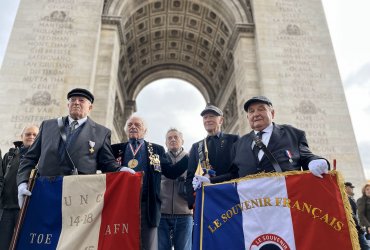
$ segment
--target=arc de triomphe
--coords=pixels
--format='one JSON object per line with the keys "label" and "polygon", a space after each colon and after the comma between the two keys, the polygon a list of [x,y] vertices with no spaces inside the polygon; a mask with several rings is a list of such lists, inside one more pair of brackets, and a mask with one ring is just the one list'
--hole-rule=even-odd
{"label": "arc de triomphe", "polygon": [[317,0],[92,0],[29,0],[21,1],[0,74],[0,120],[2,124],[1,148],[5,150],[18,135],[23,126],[30,123],[39,124],[42,120],[66,114],[66,93],[73,87],[89,88],[97,96],[92,118],[112,129],[112,139],[115,143],[124,137],[123,126],[125,120],[135,109],[135,99],[142,88],[151,82],[166,77],[174,77],[188,81],[198,88],[206,100],[223,108],[226,120],[225,131],[243,134],[249,130],[242,107],[246,99],[255,95],[267,95],[272,101],[277,111],[277,122],[291,124],[305,130],[312,150],[316,153],[338,162],[338,167],[347,179],[359,186],[363,184],[365,179],[351,122],[321,1]]}

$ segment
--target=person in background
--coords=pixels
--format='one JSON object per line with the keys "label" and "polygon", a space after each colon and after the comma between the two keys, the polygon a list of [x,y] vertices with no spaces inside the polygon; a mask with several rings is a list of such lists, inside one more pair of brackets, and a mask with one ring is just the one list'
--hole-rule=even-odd
{"label": "person in background", "polygon": [[370,235],[370,184],[366,184],[362,189],[362,195],[357,201],[358,214],[360,225],[366,229],[366,235]]}
{"label": "person in background", "polygon": [[346,182],[344,183],[345,187],[345,191],[348,196],[349,202],[351,206],[352,212],[352,216],[354,220],[358,234],[360,247],[361,247],[361,250],[366,250],[370,249],[365,237],[365,233],[364,229],[360,226],[358,219],[357,213],[358,209],[357,210],[357,205],[354,199],[354,194],[353,189],[355,188],[351,182]]}
{"label": "person in background", "polygon": [[8,249],[12,238],[13,233],[17,220],[20,208],[18,204],[18,193],[17,189],[16,178],[21,159],[33,143],[39,131],[38,127],[34,125],[28,125],[21,131],[21,141],[14,141],[14,147],[9,149],[9,151],[5,154],[1,164],[0,175],[3,177],[0,184],[0,210],[3,210],[0,213],[0,249]]}
{"label": "person in background", "polygon": [[[187,207],[185,184],[186,174],[186,169],[176,180],[170,179],[162,175],[161,184],[161,217],[158,229],[158,250],[171,250],[173,245],[174,250],[191,250],[192,244],[192,226],[193,222],[192,215],[192,210]],[[175,128],[167,130],[166,137],[166,146],[169,151],[165,153],[172,162],[174,164],[183,159],[188,159],[188,155],[184,150],[183,145],[184,143],[183,134]],[[185,164],[187,165],[187,160]]]}

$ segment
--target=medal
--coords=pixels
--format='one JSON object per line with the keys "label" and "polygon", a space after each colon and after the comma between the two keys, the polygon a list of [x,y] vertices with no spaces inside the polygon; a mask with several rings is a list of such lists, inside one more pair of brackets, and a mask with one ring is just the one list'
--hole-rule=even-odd
{"label": "medal", "polygon": [[289,159],[289,162],[292,163],[293,163],[292,155],[290,151],[289,150],[285,150],[286,155]]}
{"label": "medal", "polygon": [[149,143],[148,148],[150,164],[151,165],[153,166],[154,171],[159,172],[161,172],[161,166],[160,159],[158,154],[154,154],[153,152],[153,148],[151,143]]}
{"label": "medal", "polygon": [[94,149],[95,143],[94,141],[90,141],[89,139],[89,143],[90,149],[89,150],[90,154],[93,154],[94,153]]}
{"label": "medal", "polygon": [[128,167],[132,169],[136,167],[138,164],[138,160],[134,159],[131,159],[128,163]]}
{"label": "medal", "polygon": [[131,144],[129,144],[131,151],[133,155],[133,159],[131,159],[128,163],[128,167],[132,169],[138,166],[138,162],[139,163],[137,159],[135,159],[135,157],[139,151],[140,147],[141,149],[142,143],[136,148],[138,149],[134,150]]}

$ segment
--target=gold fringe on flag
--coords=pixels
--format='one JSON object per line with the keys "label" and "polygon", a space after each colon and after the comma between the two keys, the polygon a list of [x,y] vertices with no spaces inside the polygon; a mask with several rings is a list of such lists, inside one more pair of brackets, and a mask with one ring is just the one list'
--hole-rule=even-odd
{"label": "gold fringe on flag", "polygon": [[[355,223],[352,216],[352,210],[349,201],[348,196],[345,191],[344,180],[341,174],[337,170],[333,170],[328,172],[329,176],[336,178],[341,195],[344,206],[347,221],[353,250],[360,250],[358,234]],[[260,173],[240,178],[225,182],[212,184],[210,183],[203,183],[203,194],[204,192],[204,188],[207,188],[207,186],[224,184],[227,183],[232,183],[236,184],[242,181],[262,178],[269,177],[288,177],[292,175],[306,174],[311,172],[309,171],[286,171],[288,172],[276,173],[278,172],[264,173]],[[203,200],[202,205],[203,207]]]}

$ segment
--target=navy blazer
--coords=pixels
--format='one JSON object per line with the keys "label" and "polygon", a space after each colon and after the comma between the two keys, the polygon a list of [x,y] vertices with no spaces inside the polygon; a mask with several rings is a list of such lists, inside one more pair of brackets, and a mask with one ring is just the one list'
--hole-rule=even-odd
{"label": "navy blazer", "polygon": [[[68,149],[71,157],[79,173],[86,174],[95,174],[98,169],[104,172],[110,172],[117,171],[119,167],[114,158],[110,144],[111,131],[107,128],[95,122],[89,118],[89,116],[74,142]],[[38,164],[39,174],[42,176],[49,176],[66,175],[61,166],[62,161],[58,151],[61,139],[57,119],[50,119],[42,122],[39,133],[34,142],[30,147],[28,151],[20,162],[17,178],[18,185],[23,182],[27,182],[32,169]],[[89,151],[91,147],[89,141],[91,141],[95,143],[93,152]],[[64,122],[67,117],[62,117]]]}
{"label": "navy blazer", "polygon": [[[315,155],[310,151],[304,131],[300,130],[289,125],[278,125],[273,123],[273,130],[267,147],[279,164],[283,171],[302,170],[308,170],[308,165],[310,161],[317,159],[323,159],[322,157]],[[241,177],[262,172],[274,172],[274,168],[264,153],[263,157],[259,163],[252,151],[252,144],[254,136],[254,131],[251,132],[243,136],[239,141],[234,144],[232,152],[233,159],[233,166],[238,167],[238,176]],[[291,161],[287,153],[287,149],[291,154]]]}
{"label": "navy blazer", "polygon": [[[148,149],[149,142],[144,141],[148,156],[147,162],[148,168],[147,178],[148,184],[148,188],[147,197],[141,197],[146,200],[147,205],[148,219],[148,224],[152,227],[158,227],[159,225],[161,213],[160,209],[161,209],[160,191],[161,177],[162,172],[167,178],[175,179],[181,175],[185,171],[187,167],[187,159],[185,156],[182,160],[175,164],[171,163],[170,159],[168,159],[165,153],[165,149],[160,145],[153,143],[151,143],[153,150],[153,154],[157,154],[159,156],[161,167],[161,171],[155,170],[154,166],[150,164],[149,154]],[[112,147],[115,158],[124,157],[124,156],[128,142],[123,142],[125,143],[113,144]]]}
{"label": "navy blazer", "polygon": [[[219,155],[216,156],[217,162],[212,164],[216,172],[216,176],[210,178],[212,183],[216,183],[232,179],[237,178],[237,173],[238,169],[234,167],[231,167],[232,159],[231,152],[233,143],[240,139],[238,135],[229,134],[221,133],[220,139],[221,141],[221,147],[219,150]],[[199,161],[199,154],[198,150],[199,144],[203,140],[193,144],[191,150],[190,149],[188,168],[186,182],[186,190],[189,209],[193,208],[193,206],[195,199],[193,195],[194,191],[192,185],[192,181],[194,177]],[[202,150],[204,153],[204,144]]]}

